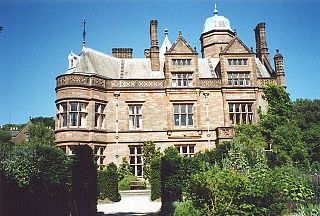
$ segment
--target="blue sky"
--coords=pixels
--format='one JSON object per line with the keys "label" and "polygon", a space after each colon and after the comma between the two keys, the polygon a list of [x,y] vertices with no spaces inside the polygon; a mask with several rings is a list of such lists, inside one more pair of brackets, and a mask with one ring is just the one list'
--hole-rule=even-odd
{"label": "blue sky", "polygon": [[[190,45],[200,51],[200,43],[199,39],[206,18],[213,15],[214,0],[92,0],[29,0],[0,0],[0,25],[5,28],[0,37],[0,124],[10,123],[25,123],[30,117],[55,115],[55,78],[65,72],[67,68],[67,56],[71,50],[79,54],[82,44],[82,30],[81,23],[83,18],[87,18],[87,46],[106,53],[110,54],[113,47],[130,47],[134,49],[134,57],[143,57],[143,50],[149,47],[149,20],[158,19],[159,42],[162,43],[164,27],[169,29],[169,37],[172,43],[176,39],[180,30]],[[319,99],[320,95],[319,87],[320,83],[318,74],[320,66],[319,56],[320,44],[320,27],[318,23],[320,19],[320,1],[314,0],[303,0],[299,1],[289,0],[278,1],[274,0],[264,1],[260,0],[217,0],[219,14],[229,18],[232,28],[237,30],[237,34],[246,45],[255,49],[254,28],[258,22],[266,22],[267,40],[272,59],[277,47],[284,57],[287,87],[292,99],[300,98]]]}

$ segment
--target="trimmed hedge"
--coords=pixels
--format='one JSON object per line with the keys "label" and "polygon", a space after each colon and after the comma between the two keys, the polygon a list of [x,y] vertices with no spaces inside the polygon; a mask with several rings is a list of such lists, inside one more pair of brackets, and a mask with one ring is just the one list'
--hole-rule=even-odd
{"label": "trimmed hedge", "polygon": [[150,168],[150,177],[151,193],[151,200],[153,201],[161,197],[161,160],[160,158],[156,158],[152,160],[151,159]]}
{"label": "trimmed hedge", "polygon": [[118,202],[121,199],[118,188],[118,179],[117,166],[113,163],[111,163],[107,165],[106,169],[102,170],[103,171],[98,171],[98,177],[97,181],[98,189],[98,198],[101,199],[108,199],[114,202]]}
{"label": "trimmed hedge", "polygon": [[132,181],[136,181],[139,179],[135,176],[131,175],[126,175],[128,176],[124,176],[124,177],[120,182],[119,180],[118,187],[119,185],[119,190],[130,190],[129,182],[130,183]]}

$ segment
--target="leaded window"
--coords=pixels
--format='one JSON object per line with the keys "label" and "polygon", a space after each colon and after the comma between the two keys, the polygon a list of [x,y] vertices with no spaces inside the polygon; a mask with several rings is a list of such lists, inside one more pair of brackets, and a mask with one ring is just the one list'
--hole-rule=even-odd
{"label": "leaded window", "polygon": [[141,129],[142,127],[142,105],[129,105],[129,128],[132,129]]}
{"label": "leaded window", "polygon": [[179,154],[185,157],[193,157],[195,153],[195,145],[175,145],[175,148],[178,150]]}
{"label": "leaded window", "polygon": [[228,73],[228,85],[231,86],[250,86],[250,74],[248,73],[241,73],[232,72]]}
{"label": "leaded window", "polygon": [[193,104],[174,104],[174,126],[177,127],[187,128],[190,127],[194,127],[194,122],[193,115],[194,117],[193,110]]}
{"label": "leaded window", "polygon": [[191,87],[192,85],[192,73],[173,73],[171,74],[172,76],[172,86],[175,87]]}
{"label": "leaded window", "polygon": [[142,150],[142,146],[140,145],[138,146],[129,146],[129,161],[132,174],[139,177],[143,177],[143,167]]}
{"label": "leaded window", "polygon": [[103,129],[104,128],[105,114],[105,109],[106,105],[104,104],[99,103],[95,103],[95,127],[99,129]]}
{"label": "leaded window", "polygon": [[229,103],[229,113],[230,123],[234,125],[235,124],[249,124],[253,123],[253,112],[252,108],[253,104],[251,103]]}

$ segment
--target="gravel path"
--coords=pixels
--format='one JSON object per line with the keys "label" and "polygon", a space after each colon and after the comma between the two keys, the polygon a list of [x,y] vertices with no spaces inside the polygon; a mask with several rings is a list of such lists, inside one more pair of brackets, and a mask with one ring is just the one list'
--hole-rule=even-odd
{"label": "gravel path", "polygon": [[132,195],[130,196],[123,196],[120,202],[103,204],[98,204],[97,208],[99,213],[98,215],[105,216],[113,215],[114,216],[125,216],[130,215],[134,216],[155,215],[160,210],[161,206],[161,202],[158,201],[154,202],[150,201],[150,196],[146,195]]}

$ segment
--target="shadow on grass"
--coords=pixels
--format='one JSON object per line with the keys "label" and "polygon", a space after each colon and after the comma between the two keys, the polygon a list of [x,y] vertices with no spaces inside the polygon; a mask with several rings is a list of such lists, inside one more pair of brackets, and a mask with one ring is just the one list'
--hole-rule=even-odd
{"label": "shadow on grass", "polygon": [[160,216],[160,214],[158,213],[142,213],[128,212],[118,213],[110,214],[106,214],[102,212],[98,212],[97,215],[98,216]]}

